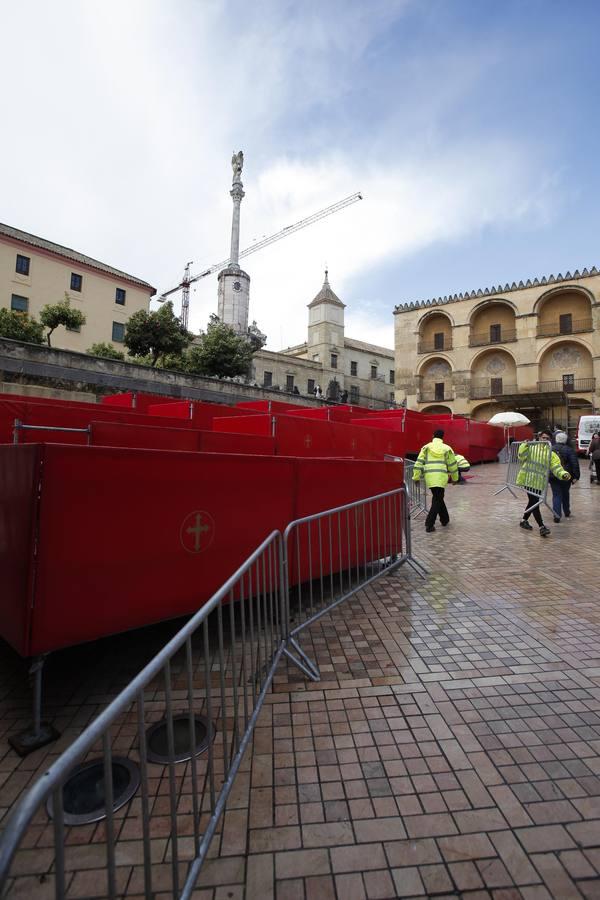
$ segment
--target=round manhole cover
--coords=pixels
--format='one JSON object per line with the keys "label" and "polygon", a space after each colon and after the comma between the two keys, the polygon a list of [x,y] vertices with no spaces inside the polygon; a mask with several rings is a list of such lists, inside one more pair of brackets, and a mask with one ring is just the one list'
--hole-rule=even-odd
{"label": "round manhole cover", "polygon": [[[104,764],[103,759],[94,759],[80,765],[74,769],[63,787],[64,822],[68,825],[78,825],[96,822],[105,818],[107,814],[106,807]],[[138,766],[127,758],[113,757],[112,764],[113,800],[113,811],[117,810],[133,797],[140,784],[140,775]],[[47,813],[52,819],[54,815],[53,796],[47,800]]]}
{"label": "round manhole cover", "polygon": [[[148,729],[146,733],[147,757],[148,761],[161,764],[168,764],[170,759],[168,747],[168,733],[166,720],[161,720]],[[188,715],[181,715],[173,718],[174,755],[173,762],[182,762],[191,759],[193,754],[190,739],[190,721]],[[208,719],[199,715],[194,717],[194,732],[193,736],[194,752],[196,756],[206,751],[210,741],[214,738],[213,729]]]}

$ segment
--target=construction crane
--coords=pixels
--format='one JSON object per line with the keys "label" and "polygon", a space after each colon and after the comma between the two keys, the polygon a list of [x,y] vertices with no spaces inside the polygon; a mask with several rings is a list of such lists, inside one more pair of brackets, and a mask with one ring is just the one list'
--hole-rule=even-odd
{"label": "construction crane", "polygon": [[[362,192],[357,192],[349,196],[275,233],[256,242],[238,255],[240,259],[258,251],[267,246],[363,199]],[[156,298],[158,302],[162,303],[172,294],[182,289],[181,323],[188,328],[190,286],[195,282],[224,268],[229,264],[229,258],[205,270],[194,275],[190,274],[191,261],[186,264],[183,277],[180,283],[174,287],[164,292]]]}

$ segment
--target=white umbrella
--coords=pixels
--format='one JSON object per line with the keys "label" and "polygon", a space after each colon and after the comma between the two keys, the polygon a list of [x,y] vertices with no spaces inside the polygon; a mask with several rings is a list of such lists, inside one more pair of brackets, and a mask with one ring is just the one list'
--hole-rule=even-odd
{"label": "white umbrella", "polygon": [[488,424],[504,427],[508,427],[520,425],[526,425],[530,423],[530,420],[523,414],[516,412],[499,412],[492,417],[489,421]]}

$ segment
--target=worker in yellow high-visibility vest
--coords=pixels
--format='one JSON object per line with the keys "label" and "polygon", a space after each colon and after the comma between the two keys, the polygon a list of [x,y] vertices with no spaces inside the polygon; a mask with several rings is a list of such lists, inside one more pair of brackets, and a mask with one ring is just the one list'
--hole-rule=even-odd
{"label": "worker in yellow high-visibility vest", "polygon": [[455,453],[455,458],[457,462],[458,468],[458,483],[467,483],[466,479],[461,476],[470,470],[470,463],[463,455]]}
{"label": "worker in yellow high-visibility vest", "polygon": [[443,527],[449,524],[449,515],[444,500],[445,488],[450,478],[455,484],[458,480],[458,466],[452,448],[443,442],[444,431],[440,429],[434,432],[432,441],[423,446],[415,463],[413,473],[413,480],[418,481],[424,476],[426,486],[430,489],[432,496],[432,503],[425,522],[426,533],[435,531],[435,522],[438,516]]}

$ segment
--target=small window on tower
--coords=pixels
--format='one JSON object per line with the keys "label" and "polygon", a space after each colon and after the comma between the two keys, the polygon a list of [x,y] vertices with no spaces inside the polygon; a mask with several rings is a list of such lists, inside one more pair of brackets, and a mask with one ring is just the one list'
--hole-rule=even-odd
{"label": "small window on tower", "polygon": [[350,366],[350,375],[355,377],[358,376],[358,362],[356,361],[351,361]]}
{"label": "small window on tower", "polygon": [[394,384],[395,382],[395,370],[390,370],[389,375],[389,382],[390,384]]}
{"label": "small window on tower", "polygon": [[313,379],[308,379],[307,384],[307,394],[313,394],[315,389],[315,380]]}
{"label": "small window on tower", "polygon": [[294,376],[292,375],[286,375],[286,391],[291,392],[293,391],[294,385]]}
{"label": "small window on tower", "polygon": [[116,288],[115,295],[115,303],[119,305],[125,305],[126,299],[126,290],[121,288]]}
{"label": "small window on tower", "polygon": [[272,372],[269,372],[265,371],[263,377],[263,386],[268,387],[272,386]]}
{"label": "small window on tower", "polygon": [[337,368],[338,359],[338,355],[333,353],[331,355],[331,368]]}
{"label": "small window on tower", "polygon": [[377,366],[372,365],[371,368],[371,379],[377,379],[378,374],[378,370]]}

